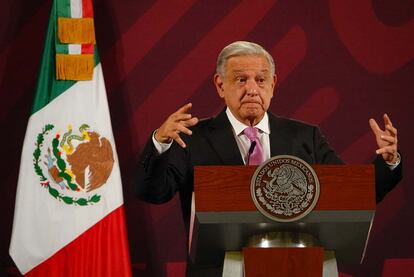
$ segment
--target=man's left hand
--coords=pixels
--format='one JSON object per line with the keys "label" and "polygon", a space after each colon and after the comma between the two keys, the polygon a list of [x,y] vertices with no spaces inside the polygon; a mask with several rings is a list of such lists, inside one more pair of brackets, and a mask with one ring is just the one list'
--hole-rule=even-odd
{"label": "man's left hand", "polygon": [[371,118],[369,121],[369,123],[374,134],[375,135],[378,148],[376,151],[377,154],[381,154],[384,160],[389,163],[393,164],[397,162],[398,157],[397,148],[398,139],[397,138],[397,129],[393,126],[391,121],[387,114],[384,114],[383,118],[384,120],[384,130],[381,129],[375,120]]}

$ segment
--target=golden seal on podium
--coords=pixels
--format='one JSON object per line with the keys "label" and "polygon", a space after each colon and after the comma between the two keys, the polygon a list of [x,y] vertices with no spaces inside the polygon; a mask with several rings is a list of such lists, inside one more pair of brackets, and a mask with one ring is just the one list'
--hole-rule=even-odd
{"label": "golden seal on podium", "polygon": [[302,218],[312,211],[318,201],[320,190],[320,186],[318,178],[315,172],[311,166],[300,158],[288,155],[279,155],[271,158],[257,168],[251,180],[251,194],[253,201],[260,212],[267,217],[275,221],[282,222],[290,222],[298,220]]}

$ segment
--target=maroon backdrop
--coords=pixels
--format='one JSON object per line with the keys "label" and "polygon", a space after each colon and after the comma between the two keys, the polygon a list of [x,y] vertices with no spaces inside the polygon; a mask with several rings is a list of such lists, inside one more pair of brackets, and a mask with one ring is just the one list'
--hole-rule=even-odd
{"label": "maroon backdrop", "polygon": [[[375,143],[368,124],[370,116],[380,120],[383,112],[388,112],[399,131],[399,146],[403,154],[405,173],[403,182],[379,204],[368,248],[366,261],[360,266],[342,271],[355,276],[381,276],[384,261],[391,262],[396,258],[414,258],[414,173],[413,169],[414,148],[410,145],[414,140],[412,127],[414,100],[412,94],[414,90],[414,1],[374,0],[348,1],[326,0],[292,1],[284,0],[238,1],[232,0],[218,1],[173,0],[145,1],[96,0],[95,15],[98,42],[105,76],[114,132],[122,171],[131,254],[135,275],[140,276],[179,276],[185,267],[186,253],[184,230],[177,198],[164,205],[154,206],[136,200],[133,195],[133,176],[139,154],[151,131],[161,124],[165,117],[190,100],[194,105],[193,114],[201,118],[216,114],[223,106],[212,84],[216,56],[223,46],[235,40],[251,40],[263,45],[275,56],[279,80],[271,108],[275,113],[319,124],[335,148],[348,163],[369,163],[373,157]],[[0,11],[0,129],[1,223],[2,227],[0,245],[1,275],[15,275],[16,271],[8,253],[21,148],[32,101],[50,8],[51,1],[2,0]]]}

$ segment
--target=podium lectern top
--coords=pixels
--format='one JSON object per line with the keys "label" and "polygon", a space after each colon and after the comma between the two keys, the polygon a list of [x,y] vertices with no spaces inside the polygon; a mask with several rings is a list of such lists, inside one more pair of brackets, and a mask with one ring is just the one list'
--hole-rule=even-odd
{"label": "podium lectern top", "polygon": [[237,251],[246,245],[248,238],[259,233],[279,231],[309,233],[319,240],[322,246],[329,250],[335,250],[339,264],[352,264],[359,263],[363,254],[371,223],[376,207],[375,197],[374,165],[312,165],[318,176],[321,189],[319,199],[313,211],[305,217],[295,222],[281,223],[272,221],[258,212],[250,196],[250,180],[257,166],[197,166],[194,170],[194,187],[195,217],[190,244],[190,258],[197,264],[218,264],[222,263],[224,251]]}

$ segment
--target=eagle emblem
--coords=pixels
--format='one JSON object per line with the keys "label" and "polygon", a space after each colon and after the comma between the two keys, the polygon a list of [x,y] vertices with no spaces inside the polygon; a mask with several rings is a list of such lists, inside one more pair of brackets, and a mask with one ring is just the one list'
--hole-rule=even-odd
{"label": "eagle emblem", "polygon": [[304,161],[296,157],[288,155],[280,155],[270,159],[257,168],[251,180],[251,193],[253,201],[260,212],[267,217],[273,220],[281,222],[288,222],[295,221],[307,215],[315,206],[319,197],[320,185],[316,174],[310,165]]}
{"label": "eagle emblem", "polygon": [[73,205],[86,206],[100,202],[101,196],[97,193],[92,192],[105,185],[111,174],[114,164],[114,158],[112,146],[109,140],[90,128],[87,124],[82,124],[75,132],[70,124],[65,131],[61,136],[60,132],[52,133],[55,125],[47,124],[37,136],[35,147],[33,154],[34,164],[34,170],[40,179],[40,185],[46,189],[52,197],[69,205]]}

